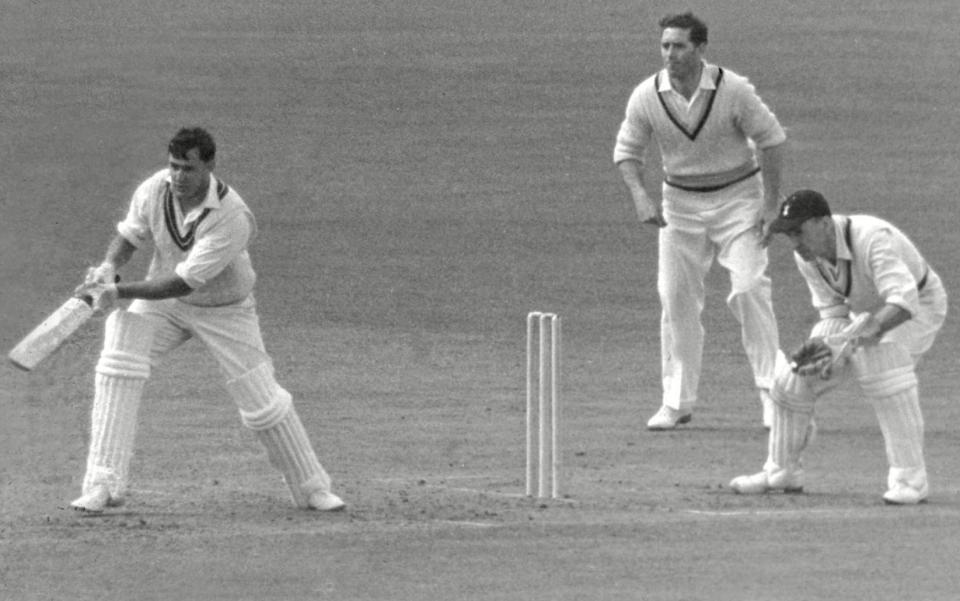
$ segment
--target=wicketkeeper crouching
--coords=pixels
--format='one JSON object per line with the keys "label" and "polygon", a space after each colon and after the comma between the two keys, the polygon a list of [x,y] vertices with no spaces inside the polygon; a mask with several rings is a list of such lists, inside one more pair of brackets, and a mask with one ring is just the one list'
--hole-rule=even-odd
{"label": "wicketkeeper crouching", "polygon": [[920,503],[928,497],[929,489],[923,451],[924,424],[919,402],[915,362],[930,349],[946,317],[947,296],[941,281],[906,235],[888,222],[868,215],[833,215],[823,195],[811,190],[799,190],[785,200],[770,232],[785,234],[794,245],[796,263],[805,279],[820,317],[808,340],[788,359],[781,352],[771,396],[775,403],[773,423],[769,433],[768,456],[762,472],[734,478],[729,485],[738,494],[759,494],[773,491],[802,492],[805,483],[801,455],[814,436],[814,404],[823,395],[850,378],[855,378],[868,402],[873,406],[884,438],[889,468],[884,502],[899,505]]}

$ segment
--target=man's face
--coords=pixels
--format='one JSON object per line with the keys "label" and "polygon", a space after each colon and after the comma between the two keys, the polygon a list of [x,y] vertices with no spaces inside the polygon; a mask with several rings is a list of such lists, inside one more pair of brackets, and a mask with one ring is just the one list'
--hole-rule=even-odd
{"label": "man's face", "polygon": [[690,30],[675,28],[665,28],[662,33],[661,42],[661,54],[665,67],[672,78],[684,78],[695,74],[702,60],[704,45],[695,45],[689,40]]}
{"label": "man's face", "polygon": [[795,251],[805,261],[810,262],[820,258],[835,260],[836,250],[832,220],[828,217],[822,217],[805,220],[797,230],[790,231],[785,233],[793,245]]}
{"label": "man's face", "polygon": [[201,160],[197,148],[192,148],[186,154],[186,160],[168,154],[168,161],[173,195],[178,201],[199,202],[205,196],[208,187],[213,166],[213,161],[208,163]]}

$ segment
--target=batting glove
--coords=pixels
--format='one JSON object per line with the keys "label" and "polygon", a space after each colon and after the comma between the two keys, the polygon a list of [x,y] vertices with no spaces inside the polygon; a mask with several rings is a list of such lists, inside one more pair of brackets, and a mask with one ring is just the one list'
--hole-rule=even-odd
{"label": "batting glove", "polygon": [[103,315],[109,312],[117,303],[119,296],[117,285],[113,283],[106,284],[96,282],[92,282],[78,286],[74,295],[85,300],[92,306],[95,315]]}
{"label": "batting glove", "polygon": [[113,283],[116,279],[116,269],[112,263],[106,261],[96,267],[91,267],[87,270],[84,281],[84,284],[96,283]]}

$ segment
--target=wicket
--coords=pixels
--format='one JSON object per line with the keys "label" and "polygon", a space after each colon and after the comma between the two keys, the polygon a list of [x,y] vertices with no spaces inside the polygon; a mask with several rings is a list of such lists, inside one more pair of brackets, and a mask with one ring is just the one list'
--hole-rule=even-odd
{"label": "wicket", "polygon": [[[534,496],[534,480],[537,480],[536,493],[537,498],[545,498],[549,487],[549,497],[557,499],[559,492],[559,475],[560,459],[558,447],[559,409],[559,387],[561,339],[560,317],[556,314],[536,311],[527,315],[526,447],[526,497]],[[534,436],[535,421],[537,425],[538,435]]]}

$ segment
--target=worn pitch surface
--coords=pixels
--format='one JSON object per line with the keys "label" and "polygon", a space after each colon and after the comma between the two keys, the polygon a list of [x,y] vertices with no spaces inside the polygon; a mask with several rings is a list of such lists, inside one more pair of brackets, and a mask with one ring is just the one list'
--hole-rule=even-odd
{"label": "worn pitch surface", "polygon": [[[165,160],[164,140],[181,124],[207,124],[222,145],[217,171],[249,201],[259,218],[260,235],[253,247],[266,342],[349,511],[328,516],[295,511],[255,439],[243,429],[210,361],[195,344],[159,367],[146,392],[129,505],[102,517],[82,518],[63,508],[79,490],[99,326],[88,327],[45,367],[31,375],[0,368],[0,597],[7,599],[821,599],[955,599],[960,532],[960,466],[956,443],[957,319],[953,316],[920,371],[933,493],[926,506],[897,509],[881,505],[885,471],[882,441],[869,408],[850,390],[820,407],[821,434],[808,456],[809,495],[743,498],[725,488],[730,477],[761,468],[766,437],[720,274],[710,276],[703,398],[692,425],[674,433],[648,434],[642,425],[658,404],[658,315],[655,235],[638,227],[610,157],[612,141],[631,87],[658,66],[656,18],[676,7],[666,2],[405,2],[165,3],[114,0],[95,3],[6,2],[2,21],[0,191],[1,346],[8,348],[68,294],[86,266],[98,260],[135,184]],[[951,289],[960,276],[955,257],[958,102],[955,80],[957,6],[951,1],[777,2],[704,3],[698,10],[711,24],[710,58],[750,77],[790,131],[785,188],[818,187],[843,211],[867,211],[893,219],[914,237]],[[544,502],[523,499],[523,319],[533,308],[559,312],[564,318],[563,500]],[[783,243],[771,250],[784,347],[797,344],[814,318]]]}

